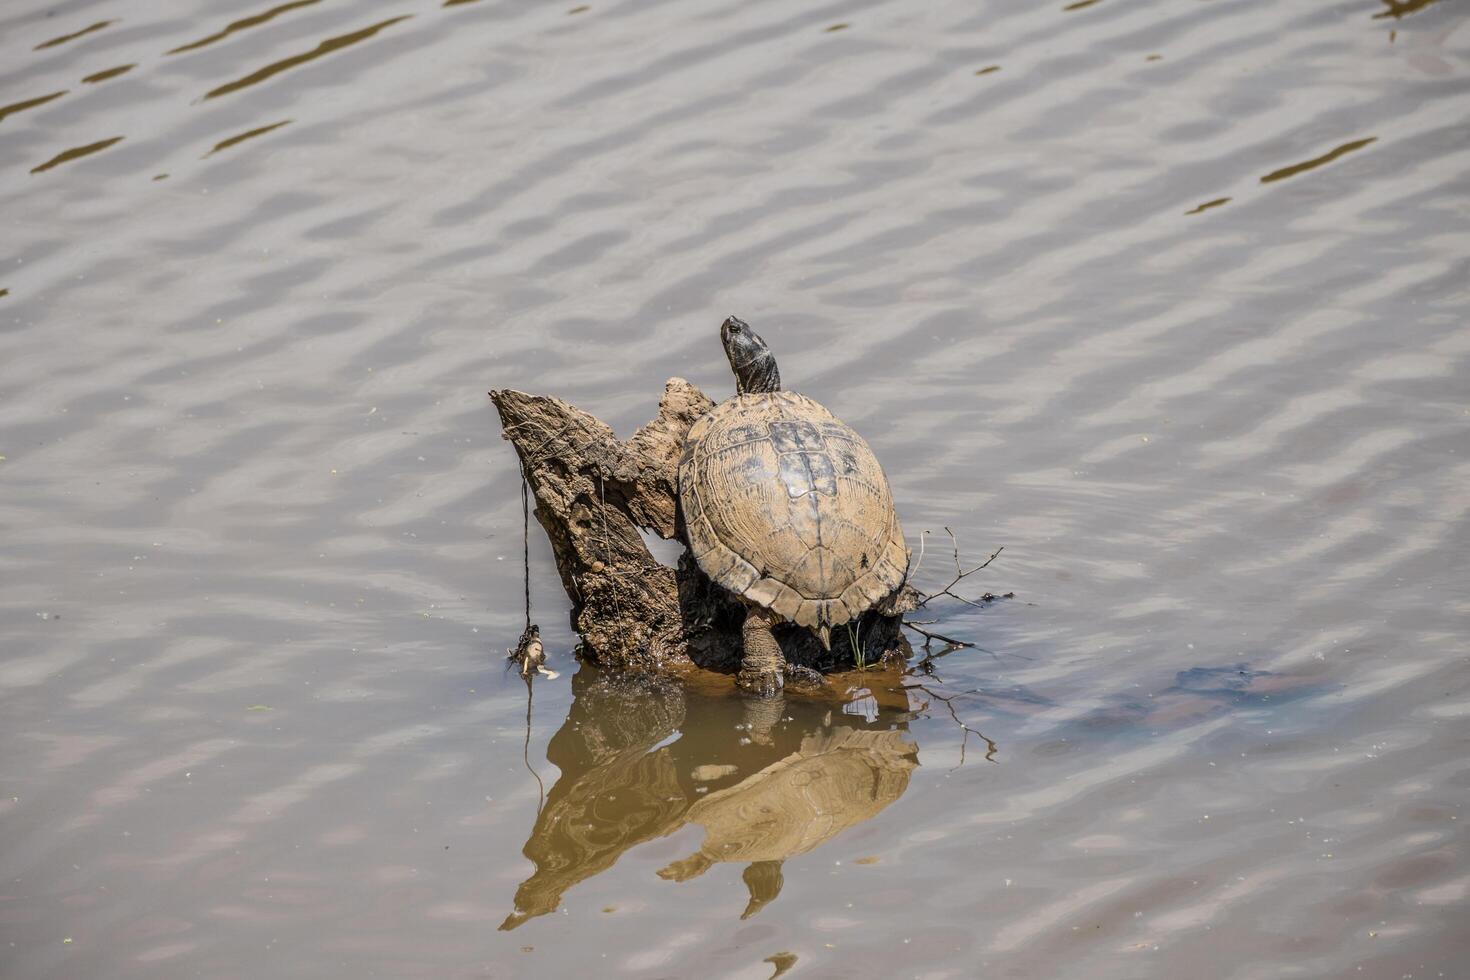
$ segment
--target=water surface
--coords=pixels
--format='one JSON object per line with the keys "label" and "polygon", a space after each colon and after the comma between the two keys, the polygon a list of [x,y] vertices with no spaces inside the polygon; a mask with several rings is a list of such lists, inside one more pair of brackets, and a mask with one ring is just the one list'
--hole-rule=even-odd
{"label": "water surface", "polygon": [[[1469,958],[1465,835],[1470,393],[1470,28],[1455,2],[720,3],[286,2],[16,1],[0,12],[0,528],[0,836],[0,970],[6,977],[343,976],[1113,977],[1462,976]],[[933,628],[980,644],[937,660],[934,674],[855,676],[832,704],[789,699],[767,715],[707,683],[631,692],[578,665],[548,547],[532,537],[534,608],[561,676],[528,689],[502,663],[521,625],[519,480],[484,391],[509,385],[568,397],[631,434],[672,374],[730,393],[715,329],[727,313],[743,315],[777,348],[784,378],[864,432],[887,468],[913,548],[930,528],[920,585],[948,581],[948,525],[968,562],[1006,551],[965,586],[1018,597],[980,609],[946,601]]]}

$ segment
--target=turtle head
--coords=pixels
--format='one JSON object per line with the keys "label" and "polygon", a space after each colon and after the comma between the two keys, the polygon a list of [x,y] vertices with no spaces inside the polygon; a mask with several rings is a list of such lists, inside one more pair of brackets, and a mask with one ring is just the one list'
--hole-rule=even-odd
{"label": "turtle head", "polygon": [[731,315],[721,325],[721,340],[737,381],[737,394],[749,394],[779,391],[781,387],[780,377],[774,356],[764,341],[743,321]]}

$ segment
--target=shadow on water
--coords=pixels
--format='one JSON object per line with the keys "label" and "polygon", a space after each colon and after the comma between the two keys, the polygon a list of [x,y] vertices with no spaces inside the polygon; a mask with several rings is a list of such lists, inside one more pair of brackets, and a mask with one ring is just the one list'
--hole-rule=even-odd
{"label": "shadow on water", "polygon": [[889,696],[867,701],[861,714],[851,714],[837,701],[784,698],[757,700],[729,696],[728,690],[702,690],[695,682],[631,688],[608,683],[593,669],[584,666],[573,679],[574,699],[565,722],[548,744],[547,760],[561,769],[522,851],[537,869],[515,892],[515,910],[500,926],[509,929],[557,909],[567,889],[610,868],[627,850],[693,823],[704,827],[705,839],[697,851],[660,869],[659,877],[678,882],[697,877],[720,861],[743,863],[749,901],[742,917],[751,917],[780,894],[784,859],[807,852],[885,809],[904,794],[919,757],[907,725],[913,716],[899,684]]}

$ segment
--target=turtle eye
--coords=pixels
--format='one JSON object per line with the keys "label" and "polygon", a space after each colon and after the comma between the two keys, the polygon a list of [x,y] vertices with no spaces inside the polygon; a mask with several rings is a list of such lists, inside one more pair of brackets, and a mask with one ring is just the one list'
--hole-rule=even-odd
{"label": "turtle eye", "polygon": [[730,329],[732,333],[737,334],[741,332],[741,327],[737,324],[731,324]]}

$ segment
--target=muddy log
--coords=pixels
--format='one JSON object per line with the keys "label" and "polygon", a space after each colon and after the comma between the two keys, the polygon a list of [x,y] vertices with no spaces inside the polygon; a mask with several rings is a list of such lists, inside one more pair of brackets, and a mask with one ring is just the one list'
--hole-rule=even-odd
{"label": "muddy log", "polygon": [[[738,599],[700,573],[686,548],[676,569],[661,564],[646,548],[639,529],[685,542],[677,504],[677,465],[685,439],[694,422],[713,407],[713,401],[690,382],[675,377],[667,382],[657,416],[627,440],[619,441],[606,423],[560,399],[505,389],[489,393],[500,415],[504,437],[514,445],[535,501],[534,515],[548,536],[571,607],[571,624],[583,637],[582,653],[604,667],[649,674],[682,673],[695,666],[733,674],[739,667],[744,608]],[[849,626],[833,629],[831,651],[824,650],[810,631],[788,624],[776,627],[776,636],[788,660],[788,681],[821,683],[812,672],[840,669],[909,653],[899,625],[899,614],[912,606],[915,594],[908,587]]]}

